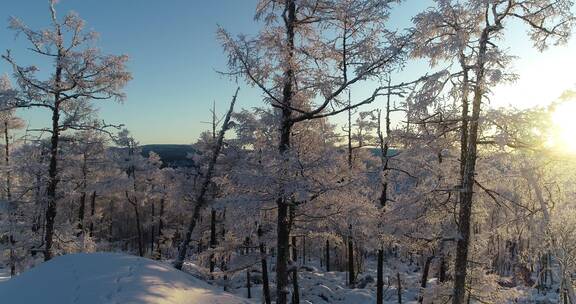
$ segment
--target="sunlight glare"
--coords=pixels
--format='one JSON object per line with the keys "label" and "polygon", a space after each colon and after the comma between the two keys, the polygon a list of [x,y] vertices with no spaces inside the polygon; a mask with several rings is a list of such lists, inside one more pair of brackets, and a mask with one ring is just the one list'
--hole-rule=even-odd
{"label": "sunlight glare", "polygon": [[571,101],[569,102],[565,102],[557,105],[551,117],[555,129],[552,141],[553,141],[554,145],[569,153],[576,153],[576,102]]}

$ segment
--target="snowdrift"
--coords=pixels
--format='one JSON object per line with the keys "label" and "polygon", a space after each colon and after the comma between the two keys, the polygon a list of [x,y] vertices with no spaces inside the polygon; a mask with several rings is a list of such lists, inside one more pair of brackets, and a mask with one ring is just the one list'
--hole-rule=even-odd
{"label": "snowdrift", "polygon": [[237,304],[252,303],[245,299],[224,292],[202,281],[162,263],[139,257],[110,253],[96,253],[92,254],[75,254],[57,257],[30,270],[17,277],[6,282],[0,283],[0,303],[21,304],[52,303],[58,304],[71,303],[87,304],[123,303],[176,303]]}

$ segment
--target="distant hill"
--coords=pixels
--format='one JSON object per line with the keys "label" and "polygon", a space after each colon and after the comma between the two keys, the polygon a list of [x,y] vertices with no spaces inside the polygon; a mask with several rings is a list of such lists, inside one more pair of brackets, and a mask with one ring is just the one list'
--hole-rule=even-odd
{"label": "distant hill", "polygon": [[188,158],[189,153],[190,154],[196,153],[195,149],[190,145],[178,144],[151,144],[149,145],[142,145],[142,154],[145,158],[149,156],[150,152],[154,152],[159,155],[164,165],[168,167],[188,167],[193,166],[194,162]]}
{"label": "distant hill", "polygon": [[[190,167],[194,165],[194,162],[187,156],[196,153],[196,150],[191,145],[179,144],[150,144],[141,146],[142,150],[142,154],[145,158],[149,156],[150,152],[154,152],[159,155],[164,165],[168,167]],[[380,156],[381,152],[379,148],[366,148],[375,156]],[[391,147],[388,151],[388,156],[395,156],[400,150],[392,148]]]}

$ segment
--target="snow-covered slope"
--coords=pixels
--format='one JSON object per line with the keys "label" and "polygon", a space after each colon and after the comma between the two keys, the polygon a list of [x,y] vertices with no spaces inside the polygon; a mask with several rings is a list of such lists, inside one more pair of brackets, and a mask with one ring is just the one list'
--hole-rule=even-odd
{"label": "snow-covered slope", "polygon": [[183,272],[178,271],[165,264],[139,257],[109,253],[96,253],[94,254],[77,254],[62,256],[40,265],[6,282],[0,283],[0,302],[16,304],[55,303],[61,304],[70,303],[94,304],[117,303],[190,303],[231,304],[252,303],[244,299],[224,292]]}

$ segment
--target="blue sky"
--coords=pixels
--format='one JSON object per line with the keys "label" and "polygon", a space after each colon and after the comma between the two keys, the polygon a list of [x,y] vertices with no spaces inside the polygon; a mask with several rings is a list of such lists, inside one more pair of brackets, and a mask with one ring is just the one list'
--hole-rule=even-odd
{"label": "blue sky", "polygon": [[[226,57],[214,35],[218,24],[234,33],[256,34],[259,25],[253,21],[256,0],[168,0],[162,1],[140,0],[61,0],[57,7],[60,17],[70,10],[78,12],[87,23],[87,27],[102,34],[98,44],[105,53],[130,55],[129,68],[134,78],[125,90],[129,98],[121,105],[110,102],[99,103],[100,117],[111,123],[124,123],[141,143],[192,143],[207,125],[200,122],[208,120],[209,108],[214,100],[222,113],[236,87],[235,83],[217,74],[215,70],[226,70]],[[541,54],[531,50],[523,31],[513,28],[506,41],[520,57],[516,65],[516,71],[520,73],[521,79],[517,84],[504,86],[495,89],[494,103],[521,106],[543,104],[551,101],[576,83],[576,77],[572,71],[576,70],[576,46],[573,41],[567,46]],[[0,19],[0,50],[11,49],[16,59],[22,64],[38,64],[38,57],[25,50],[26,45],[23,37],[15,38],[14,33],[6,28],[8,16],[18,16],[33,28],[45,27],[49,22],[47,6],[48,0],[2,0]],[[392,24],[398,28],[410,25],[410,16],[428,6],[430,0],[410,0],[393,13]],[[262,104],[259,92],[242,83],[237,107],[249,107]],[[48,122],[49,117],[40,111],[27,111],[20,114],[33,126],[42,126]],[[410,64],[400,77],[406,79],[414,78],[425,73],[426,65],[421,63]],[[10,67],[6,63],[0,62],[0,73],[11,73]],[[535,88],[534,82],[546,83],[543,88]],[[542,77],[543,73],[555,74]]]}

